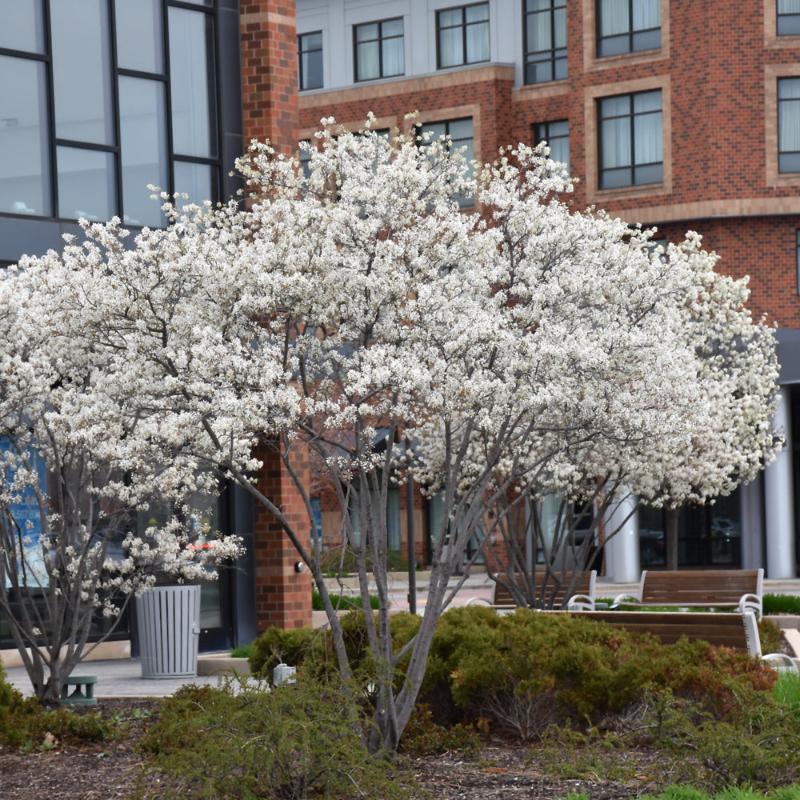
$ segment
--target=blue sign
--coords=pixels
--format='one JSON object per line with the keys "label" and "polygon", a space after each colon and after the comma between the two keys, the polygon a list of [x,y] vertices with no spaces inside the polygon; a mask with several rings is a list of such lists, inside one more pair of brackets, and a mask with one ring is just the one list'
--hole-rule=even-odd
{"label": "blue sign", "polygon": [[[48,575],[44,565],[41,545],[42,523],[41,512],[34,486],[25,486],[18,501],[12,504],[9,509],[21,532],[30,587],[46,587],[49,582]],[[46,492],[47,471],[45,461],[37,451],[30,449],[27,453],[31,465],[36,471],[38,485],[42,494]],[[0,478],[7,485],[13,481],[15,472],[12,468],[0,469]],[[15,450],[7,437],[0,437],[0,453],[9,452]]]}

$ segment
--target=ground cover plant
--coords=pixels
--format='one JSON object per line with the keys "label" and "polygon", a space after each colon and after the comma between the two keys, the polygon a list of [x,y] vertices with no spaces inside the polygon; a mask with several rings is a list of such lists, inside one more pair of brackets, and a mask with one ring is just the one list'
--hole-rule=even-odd
{"label": "ground cover plant", "polygon": [[265,800],[305,800],[319,796],[343,800],[378,799],[407,800],[417,796],[413,781],[389,756],[374,758],[365,747],[371,719],[342,693],[341,686],[304,680],[296,684],[269,689],[265,684],[228,683],[220,687],[185,687],[163,703],[157,722],[147,731],[141,743],[142,751],[149,757],[153,768],[176,779],[175,797]]}
{"label": "ground cover plant", "polygon": [[766,594],[763,598],[763,610],[764,614],[800,614],[800,597],[794,595],[778,594]]}
{"label": "ground cover plant", "polygon": [[[336,594],[331,594],[330,599],[332,605],[336,610],[343,611],[357,609],[361,609],[363,601],[359,596]],[[324,604],[318,591],[312,590],[312,606],[313,610],[324,610]],[[371,609],[377,609],[379,604],[379,598],[374,595],[370,595],[369,601]]]}
{"label": "ground cover plant", "polygon": [[50,750],[64,742],[82,743],[108,740],[117,733],[118,727],[114,723],[91,711],[78,711],[67,708],[46,709],[37,698],[25,698],[6,681],[3,667],[0,663],[0,744],[27,750]]}
{"label": "ground cover plant", "polygon": [[[640,796],[640,800],[800,800],[800,786],[793,786],[784,787],[765,793],[749,789],[734,788],[711,794],[691,786],[669,786],[662,792],[655,794],[645,794]],[[566,796],[561,800],[592,800],[586,794],[578,793],[573,793]]]}

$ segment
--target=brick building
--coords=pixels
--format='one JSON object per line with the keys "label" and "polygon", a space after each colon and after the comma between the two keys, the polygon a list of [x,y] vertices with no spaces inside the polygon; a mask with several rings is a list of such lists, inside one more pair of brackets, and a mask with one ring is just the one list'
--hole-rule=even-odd
{"label": "brick building", "polygon": [[[680,521],[681,565],[766,566],[771,577],[795,575],[798,529],[794,508],[800,470],[790,432],[800,416],[800,303],[797,296],[800,235],[800,6],[797,0],[742,0],[709,4],[679,0],[487,0],[460,5],[453,0],[30,0],[0,4],[0,266],[60,245],[62,233],[77,233],[76,218],[106,219],[117,213],[129,227],[165,224],[145,185],[152,183],[198,200],[227,197],[238,187],[228,172],[250,138],[268,138],[288,152],[315,130],[322,116],[334,115],[346,127],[359,127],[370,110],[388,132],[407,125],[404,114],[418,110],[420,123],[488,161],[502,144],[545,139],[580,181],[573,201],[578,208],[595,203],[633,223],[657,224],[661,238],[679,238],[688,227],[701,231],[728,273],[751,276],[753,310],[768,315],[779,329],[783,405],[777,424],[788,433],[789,447],[762,478],[712,507],[683,510]],[[310,622],[309,577],[295,570],[296,555],[272,519],[255,511],[242,493],[228,489],[211,513],[221,528],[243,533],[250,547],[241,565],[203,593],[203,646],[216,647],[247,640],[267,624],[298,626]],[[664,563],[664,526],[660,514],[644,509],[607,559],[608,573],[619,580]],[[299,501],[275,454],[267,451],[260,486],[292,513],[300,513]],[[416,494],[414,514],[418,562],[426,562],[439,507]],[[390,535],[398,557],[405,550],[406,522],[402,489],[390,498]],[[340,521],[318,491],[319,527],[330,534]]]}
{"label": "brick building", "polygon": [[[346,128],[357,128],[372,110],[381,129],[408,128],[404,115],[415,110],[423,127],[445,134],[483,160],[493,160],[500,145],[545,139],[579,182],[573,201],[576,209],[595,204],[631,222],[659,227],[658,238],[677,240],[690,228],[702,232],[707,247],[720,253],[720,270],[751,278],[753,312],[766,315],[778,328],[782,399],[777,426],[787,434],[788,447],[762,478],[708,507],[683,509],[679,519],[680,566],[765,567],[771,577],[795,576],[800,522],[794,513],[800,470],[791,432],[800,422],[800,300],[798,296],[800,224],[800,4],[794,0],[742,0],[707,4],[680,0],[494,0],[460,3],[450,0],[297,0],[299,107],[298,138],[309,138],[323,116],[331,115]],[[661,512],[643,509],[605,555],[608,574],[622,581],[636,578],[640,567],[665,567],[665,526]]]}
{"label": "brick building", "polygon": [[[171,192],[186,192],[193,201],[228,197],[239,187],[229,173],[249,138],[269,138],[289,152],[294,148],[297,105],[295,10],[292,0],[24,0],[0,4],[0,268],[22,256],[61,247],[63,233],[80,234],[76,219],[103,220],[117,214],[130,229],[166,224],[157,200],[150,199],[149,183]],[[219,503],[205,510],[212,525],[244,535],[248,554],[218,582],[203,585],[200,645],[208,650],[251,641],[257,630],[272,624],[295,627],[311,624],[310,575],[295,569],[298,558],[274,520],[256,510],[242,492],[226,486]],[[266,450],[259,485],[291,515],[300,514],[300,502],[275,452]],[[114,638],[136,640],[134,619],[122,623]],[[12,646],[6,622],[0,616],[0,649]],[[150,514],[140,514],[139,525],[150,525]]]}

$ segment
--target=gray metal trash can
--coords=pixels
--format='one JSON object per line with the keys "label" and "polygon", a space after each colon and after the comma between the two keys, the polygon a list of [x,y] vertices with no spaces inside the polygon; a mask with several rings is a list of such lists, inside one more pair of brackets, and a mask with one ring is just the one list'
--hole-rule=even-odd
{"label": "gray metal trash can", "polygon": [[142,678],[164,678],[195,677],[197,672],[200,602],[200,585],[155,587],[136,598],[136,604],[142,672]]}

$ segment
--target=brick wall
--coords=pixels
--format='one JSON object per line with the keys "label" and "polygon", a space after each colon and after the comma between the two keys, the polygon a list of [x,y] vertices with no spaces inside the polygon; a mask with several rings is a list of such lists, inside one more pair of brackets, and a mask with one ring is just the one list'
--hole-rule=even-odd
{"label": "brick wall", "polygon": [[242,0],[240,7],[240,21],[242,48],[242,84],[244,135],[246,141],[255,138],[261,140],[270,139],[277,148],[290,152],[294,145],[297,116],[297,73],[295,3],[291,0]]}
{"label": "brick wall", "polygon": [[[569,119],[572,173],[580,180],[572,200],[575,209],[594,203],[635,222],[663,225],[673,239],[691,228],[705,233],[707,245],[721,254],[720,269],[735,275],[751,275],[752,307],[758,313],[766,312],[781,326],[800,326],[800,305],[796,285],[795,230],[800,219],[800,180],[768,177],[768,154],[776,150],[776,118],[765,89],[783,72],[800,69],[800,37],[771,46],[764,36],[775,5],[758,0],[714,4],[665,0],[662,50],[651,53],[596,60],[586,18],[594,0],[567,3],[569,77],[566,81],[514,88],[512,68],[501,65],[484,65],[464,70],[303,95],[299,101],[299,130],[307,135],[323,116],[332,115],[343,124],[359,123],[371,109],[379,118],[394,118],[400,125],[406,112],[434,113],[440,109],[475,106],[478,119],[476,156],[493,159],[499,145],[532,140],[534,123]],[[597,161],[594,140],[586,125],[595,126],[594,96],[625,90],[618,88],[643,79],[663,80],[669,87],[671,160],[665,166],[671,186],[587,195],[587,162]]]}
{"label": "brick wall", "polygon": [[[259,631],[271,626],[286,628],[308,627],[311,623],[311,578],[307,568],[298,573],[295,567],[300,561],[298,553],[276,518],[262,506],[257,505],[255,516],[256,616]],[[264,465],[258,477],[257,488],[279,507],[305,547],[310,545],[310,521],[302,497],[297,489],[276,448],[264,447],[257,453]],[[308,466],[301,455],[295,455],[291,464],[302,479],[308,482]]]}
{"label": "brick wall", "polygon": [[[242,84],[244,141],[269,139],[280,151],[291,152],[296,139],[297,107],[297,78],[295,4],[292,0],[242,0],[240,7],[240,23],[242,46]],[[295,564],[301,559],[279,523],[265,509],[257,506],[255,519],[256,609],[258,630],[271,626],[287,628],[306,627],[311,625],[311,582],[309,572],[296,573]],[[265,463],[258,480],[258,488],[281,508],[307,546],[310,538],[310,522],[301,498],[275,449],[265,448],[258,454]],[[300,460],[296,465],[300,473],[307,476],[307,465]]]}

